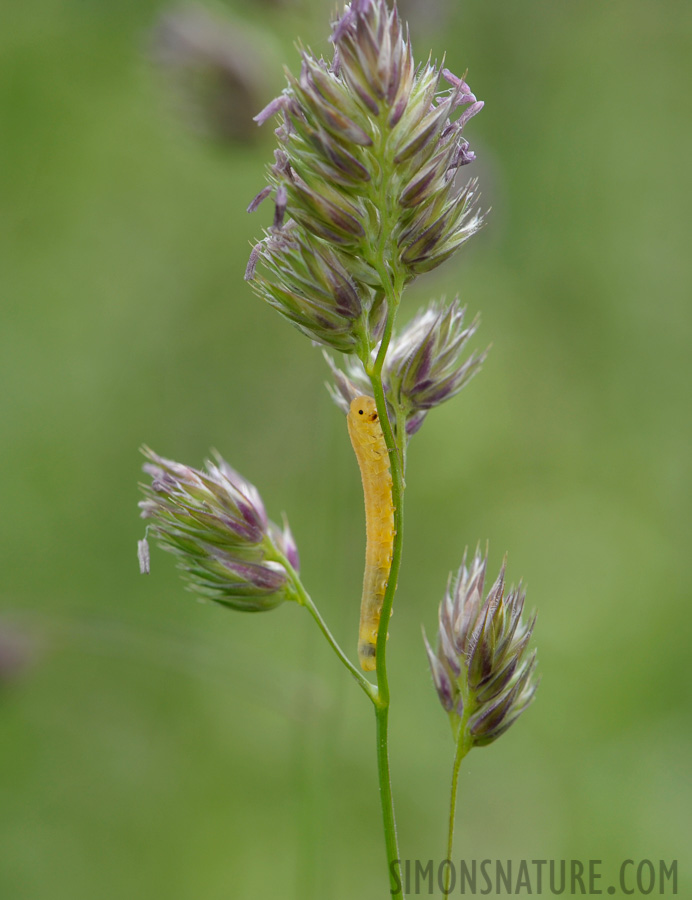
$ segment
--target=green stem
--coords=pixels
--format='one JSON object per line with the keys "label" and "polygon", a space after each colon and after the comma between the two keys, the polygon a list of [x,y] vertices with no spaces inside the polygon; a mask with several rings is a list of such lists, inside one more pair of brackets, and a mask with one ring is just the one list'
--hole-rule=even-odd
{"label": "green stem", "polygon": [[[450,806],[448,828],[447,853],[445,859],[452,861],[457,794],[458,792],[458,777],[461,762],[471,749],[471,743],[468,739],[466,725],[466,716],[460,724],[459,736],[453,766],[450,799]],[[443,896],[449,896],[450,891],[451,865],[447,865],[445,869],[444,889]]]}
{"label": "green stem", "polygon": [[379,704],[375,706],[378,776],[390,885],[390,893],[393,898],[404,898],[397,872],[400,860],[396,827],[395,813],[391,786],[390,769],[388,749],[388,728],[389,702],[385,705]]}
{"label": "green stem", "polygon": [[389,455],[392,480],[392,501],[394,508],[394,533],[391,566],[381,612],[376,648],[376,669],[378,689],[378,698],[375,706],[378,774],[390,884],[390,891],[393,898],[403,898],[400,881],[396,876],[399,857],[388,748],[388,725],[390,698],[386,661],[386,645],[393,601],[397,586],[402,551],[403,533],[403,497],[404,489],[403,464],[405,441],[405,432],[398,429],[396,440],[390,420],[382,380],[382,368],[391,337],[401,292],[401,285],[394,286],[384,262],[380,262],[377,266],[387,293],[388,314],[384,332],[376,359],[366,367],[371,383],[385,442]]}

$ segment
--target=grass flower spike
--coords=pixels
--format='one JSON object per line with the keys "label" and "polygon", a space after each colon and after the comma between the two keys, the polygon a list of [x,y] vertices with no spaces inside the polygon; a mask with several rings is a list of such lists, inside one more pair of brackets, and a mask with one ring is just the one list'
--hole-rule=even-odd
{"label": "grass flower spike", "polygon": [[[478,316],[469,325],[464,326],[465,310],[456,298],[449,306],[433,303],[418,313],[414,320],[398,334],[394,334],[384,363],[382,376],[387,400],[399,410],[405,422],[406,435],[410,437],[420,428],[429,410],[455,396],[479,370],[487,354],[474,351],[466,358],[461,357],[468,341],[476,332],[479,322]],[[350,361],[343,373],[326,354],[334,379],[334,386],[329,389],[336,404],[347,414],[353,398],[369,391],[369,380],[361,363],[356,360]]]}
{"label": "grass flower spike", "polygon": [[[497,579],[483,599],[488,558],[477,550],[469,568],[466,564],[466,552],[456,576],[450,576],[445,597],[440,605],[437,646],[434,652],[424,635],[433,680],[441,703],[448,715],[456,743],[452,773],[446,858],[452,860],[459,770],[461,762],[472,748],[490,744],[503,734],[533,701],[537,686],[535,675],[536,651],[528,652],[528,647],[535,623],[535,614],[527,624],[521,620],[526,593],[519,587],[505,594],[505,562]],[[444,897],[450,894],[450,868],[445,873]]]}
{"label": "grass flower spike", "polygon": [[459,359],[468,341],[476,332],[479,322],[478,316],[470,325],[464,327],[465,310],[456,299],[447,307],[433,303],[421,311],[393,343],[386,362],[387,380],[396,402],[406,410],[409,423],[407,430],[412,433],[410,422],[414,420],[418,428],[422,422],[420,415],[456,395],[479,369],[486,356],[475,351],[464,361]]}
{"label": "grass flower spike", "polygon": [[[162,548],[176,555],[184,578],[193,592],[231,608],[244,611],[260,611],[272,609],[285,600],[294,599],[293,577],[299,565],[297,548],[287,523],[281,528],[268,520],[261,498],[255,487],[236,472],[217,454],[215,463],[207,462],[205,472],[162,458],[147,447],[142,450],[149,461],[142,468],[152,477],[151,485],[141,485],[145,498],[140,504],[142,518],[149,520],[148,529]],[[148,551],[145,543],[140,542],[140,565],[148,571]]]}
{"label": "grass flower spike", "polygon": [[495,582],[483,600],[487,561],[477,550],[469,568],[466,564],[466,554],[457,575],[450,579],[446,595],[440,607],[437,649],[434,653],[426,639],[426,646],[434,682],[441,703],[449,715],[455,738],[470,747],[488,745],[506,731],[534,699],[537,683],[535,679],[536,652],[527,653],[535,621],[535,616],[526,624],[521,619],[526,594],[520,587],[505,593],[505,563]]}
{"label": "grass flower spike", "polygon": [[[338,250],[367,314],[382,301],[390,282],[402,284],[440,264],[479,228],[482,219],[474,210],[475,183],[457,186],[456,171],[475,158],[462,134],[465,123],[483,107],[464,80],[431,63],[416,68],[409,39],[402,26],[395,6],[391,10],[384,0],[355,0],[336,23],[331,37],[335,52],[330,63],[303,50],[299,78],[287,72],[288,87],[255,118],[261,124],[275,115],[281,116],[274,164],[269,169],[269,183],[250,204],[251,211],[273,191],[277,210],[272,228],[253,252],[247,274],[261,297],[274,302],[296,257],[289,252],[277,259],[276,232],[291,226],[291,240],[310,245],[312,252],[323,242]],[[378,338],[376,326],[363,336],[353,318],[352,345],[372,346]],[[303,267],[299,264],[292,279],[295,294]],[[343,351],[344,340],[323,341]],[[304,300],[309,303],[313,281],[308,280]],[[290,305],[273,302],[284,314]],[[258,265],[265,271],[262,277],[256,275]],[[298,326],[306,324],[288,315]]]}

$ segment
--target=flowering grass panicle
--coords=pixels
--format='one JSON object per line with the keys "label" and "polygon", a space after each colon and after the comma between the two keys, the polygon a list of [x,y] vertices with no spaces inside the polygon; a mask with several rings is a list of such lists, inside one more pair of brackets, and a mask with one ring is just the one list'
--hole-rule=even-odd
{"label": "flowering grass panicle", "polygon": [[[247,206],[250,213],[272,196],[274,219],[250,254],[245,277],[256,293],[311,340],[322,345],[333,376],[332,397],[345,414],[363,485],[366,525],[366,548],[358,648],[360,669],[341,648],[298,576],[298,553],[287,523],[281,528],[268,520],[259,493],[219,457],[202,472],[162,458],[145,448],[150,479],[139,506],[160,546],[175,554],[190,589],[236,610],[266,610],[292,598],[308,611],[335,654],[371,702],[375,712],[378,779],[391,897],[404,897],[395,874],[400,859],[389,760],[390,677],[387,668],[387,640],[402,558],[408,441],[432,409],[458,393],[481,367],[487,353],[466,350],[478,327],[479,317],[467,324],[459,299],[429,303],[406,327],[397,329],[396,318],[406,284],[449,258],[481,225],[475,180],[464,183],[458,172],[475,158],[463,130],[482,106],[465,81],[437,62],[415,63],[407,30],[387,0],[353,0],[333,25],[331,61],[302,48],[300,74],[286,73],[287,87],[254,118],[259,125],[277,116],[277,144],[266,184]],[[459,766],[469,749],[496,741],[534,699],[536,654],[528,649],[535,621],[522,622],[525,595],[520,586],[505,593],[505,567],[483,599],[487,560],[477,551],[468,567],[465,557],[441,604],[436,650],[425,641],[434,683],[457,742],[453,768],[446,859],[452,859]],[[149,571],[148,544],[140,541],[140,566]],[[348,355],[343,369],[336,366],[328,349]]]}
{"label": "flowering grass panicle", "polygon": [[[475,182],[457,186],[456,171],[475,158],[462,134],[465,123],[483,107],[463,79],[431,62],[416,68],[408,35],[404,32],[395,6],[390,9],[384,0],[354,0],[333,28],[334,55],[330,63],[302,49],[300,77],[287,73],[288,87],[255,118],[261,124],[277,114],[282,122],[276,130],[279,146],[268,172],[269,183],[249,205],[252,211],[273,191],[277,210],[273,226],[254,249],[247,275],[262,298],[270,300],[283,286],[282,278],[296,261],[296,255],[283,245],[278,253],[275,232],[292,224],[292,240],[311,245],[312,250],[322,242],[338,248],[365,311],[371,311],[393,282],[403,284],[442,263],[481,226],[481,216],[474,210]],[[291,303],[272,303],[303,330],[311,331],[289,314]],[[377,340],[376,328],[364,337],[367,348]],[[354,346],[363,339],[354,326]],[[340,350],[342,339],[326,342]],[[257,275],[258,264],[265,270],[262,278]]]}
{"label": "flowering grass panicle", "polygon": [[519,587],[505,594],[505,562],[497,579],[482,600],[488,559],[477,550],[470,566],[466,566],[466,553],[456,577],[450,576],[447,592],[440,606],[437,648],[433,652],[426,638],[425,642],[434,682],[441,704],[447,712],[456,738],[474,746],[488,745],[510,727],[533,700],[537,686],[535,677],[536,651],[527,652],[535,621],[535,614],[527,624],[521,620],[526,593]]}
{"label": "flowering grass panicle", "polygon": [[[292,579],[299,566],[298,550],[286,521],[282,529],[268,520],[262,500],[256,488],[234,470],[217,453],[215,462],[206,461],[206,473],[164,458],[145,447],[142,451],[149,461],[142,467],[151,478],[151,484],[140,485],[146,498],[139,503],[142,518],[149,520],[147,531],[152,533],[160,546],[178,557],[178,564],[190,590],[203,597],[241,611],[261,611],[271,609],[286,600],[295,599]],[[140,566],[148,572],[148,548],[140,541]]]}

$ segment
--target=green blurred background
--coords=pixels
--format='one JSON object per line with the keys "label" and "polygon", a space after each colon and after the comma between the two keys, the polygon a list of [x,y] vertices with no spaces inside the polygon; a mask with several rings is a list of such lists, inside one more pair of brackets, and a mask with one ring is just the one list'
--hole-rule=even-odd
{"label": "green blurred background", "polygon": [[[137,569],[139,444],[196,466],[214,445],[261,490],[273,518],[286,509],[300,545],[305,582],[344,645],[354,650],[364,546],[361,487],[342,416],[327,397],[322,355],[253,295],[242,279],[249,248],[271,217],[270,205],[245,215],[274,147],[271,128],[232,143],[193,135],[175,110],[167,74],[146,59],[152,28],[166,7],[155,0],[3,0],[0,39],[1,518],[0,649],[0,899],[5,900],[226,900],[230,898],[381,898],[387,890],[375,773],[373,719],[367,702],[334,660],[308,616],[290,604],[269,615],[246,616],[199,604],[183,589],[170,558],[155,550],[149,579]],[[407,318],[428,298],[457,293],[484,318],[476,346],[494,345],[483,371],[459,397],[432,414],[410,447],[405,555],[391,634],[392,764],[403,857],[442,858],[452,741],[429,679],[419,626],[434,630],[437,602],[466,544],[489,540],[494,571],[508,549],[510,580],[523,577],[540,614],[536,634],[543,680],[536,704],[505,738],[463,763],[457,853],[473,858],[601,859],[608,877],[624,858],[680,860],[679,894],[690,897],[690,443],[690,189],[692,5],[686,0],[439,2],[410,9],[416,55],[446,55],[487,106],[468,126],[489,225],[456,259],[412,285],[401,313]],[[250,116],[283,86],[282,63],[297,67],[296,37],[325,52],[331,2],[234,2],[224,7],[254,64]]]}

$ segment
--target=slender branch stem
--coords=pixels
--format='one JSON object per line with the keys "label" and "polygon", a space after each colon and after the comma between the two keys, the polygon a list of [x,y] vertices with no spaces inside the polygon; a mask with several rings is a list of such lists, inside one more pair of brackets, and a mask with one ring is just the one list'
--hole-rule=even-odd
{"label": "slender branch stem", "polygon": [[[471,748],[471,742],[467,739],[466,716],[461,724],[457,746],[453,765],[450,798],[450,806],[448,828],[447,852],[445,859],[452,861],[457,796],[458,790],[458,777],[461,762]],[[450,891],[451,865],[447,865],[445,869],[444,889],[443,896],[449,896]]]}
{"label": "slender branch stem", "polygon": [[330,630],[310,596],[305,589],[299,575],[285,556],[279,551],[274,548],[270,558],[274,559],[282,564],[289,574],[290,582],[295,594],[295,598],[299,604],[305,607],[317,624],[321,631],[339,659],[374,705],[377,706],[378,700],[378,690],[351,661],[342,649]]}
{"label": "slender branch stem", "polygon": [[350,660],[343,651],[320,614],[309,595],[305,594],[303,604],[308,610],[337,656],[373,704],[377,705],[378,701],[378,690],[359,670]]}

